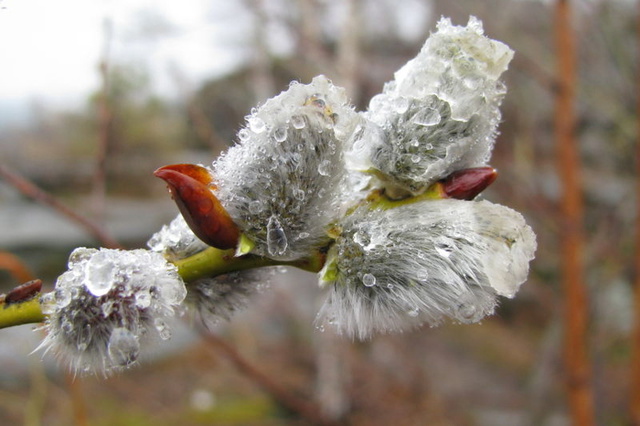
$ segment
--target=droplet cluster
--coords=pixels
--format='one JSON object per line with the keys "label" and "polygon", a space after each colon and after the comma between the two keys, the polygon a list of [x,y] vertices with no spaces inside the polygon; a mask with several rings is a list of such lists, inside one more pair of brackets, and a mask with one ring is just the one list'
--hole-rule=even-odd
{"label": "droplet cluster", "polygon": [[327,266],[337,271],[327,299],[318,316],[318,325],[331,324],[344,334],[364,340],[377,332],[397,332],[425,323],[436,325],[446,317],[465,323],[477,322],[494,311],[498,296],[512,297],[528,274],[529,262],[533,257],[536,247],[535,236],[520,214],[506,207],[484,201],[439,200],[418,202],[386,210],[372,210],[367,206],[361,207],[339,223],[341,232],[330,252]]}
{"label": "droplet cluster", "polygon": [[168,260],[175,260],[182,259],[206,249],[208,246],[194,235],[182,216],[179,215],[171,221],[169,225],[165,225],[148,240],[147,245],[152,251],[163,254]]}
{"label": "droplet cluster", "polygon": [[165,340],[172,336],[167,320],[174,316],[188,293],[175,267],[169,263],[159,254],[144,250],[125,251],[121,250],[78,248],[70,254],[68,270],[58,278],[54,292],[48,294],[42,302],[47,318],[45,325],[47,336],[40,347],[46,351],[51,351],[68,362],[72,369],[81,373],[101,372],[105,374],[128,367],[136,362],[139,356],[142,342],[155,336]]}
{"label": "droplet cluster", "polygon": [[[507,89],[499,78],[513,56],[512,50],[504,44],[484,37],[481,22],[472,16],[466,27],[453,26],[449,19],[443,18],[438,24],[438,31],[430,36],[417,56],[396,72],[394,80],[386,84],[382,93],[372,98],[359,136],[355,137],[349,156],[356,157],[355,164],[360,170],[373,171],[381,178],[380,186],[387,188],[389,193],[408,194],[419,194],[434,182],[458,170],[485,165],[491,154],[500,117],[499,105]],[[362,138],[366,142],[357,144]]]}
{"label": "droplet cluster", "polygon": [[293,82],[288,89],[253,111],[247,118],[247,125],[238,132],[238,143],[213,163],[213,173],[217,186],[216,195],[245,235],[255,243],[254,253],[275,259],[288,260],[304,257],[313,249],[327,243],[326,226],[341,215],[345,195],[348,191],[345,184],[347,174],[343,157],[344,144],[360,117],[348,103],[344,90],[335,86],[323,76],[317,76],[309,85]]}

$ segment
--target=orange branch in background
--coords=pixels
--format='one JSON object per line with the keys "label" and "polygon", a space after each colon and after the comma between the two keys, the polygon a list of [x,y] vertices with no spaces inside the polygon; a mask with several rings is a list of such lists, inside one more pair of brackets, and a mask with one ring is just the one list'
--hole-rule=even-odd
{"label": "orange branch in background", "polygon": [[24,263],[23,261],[16,256],[8,252],[4,251],[0,251],[0,270],[5,270],[11,274],[18,283],[24,283],[30,281],[34,279],[33,275],[29,269]]}
{"label": "orange branch in background", "polygon": [[574,105],[576,90],[576,52],[569,0],[557,0],[555,11],[555,32],[558,84],[555,109],[555,133],[557,148],[557,165],[562,187],[561,204],[561,225],[560,229],[562,274],[564,294],[564,331],[564,366],[570,415],[573,426],[594,426],[593,392],[591,385],[591,372],[587,347],[588,311],[587,294],[583,267],[583,202],[580,178],[580,165],[578,145],[575,134],[575,116]]}

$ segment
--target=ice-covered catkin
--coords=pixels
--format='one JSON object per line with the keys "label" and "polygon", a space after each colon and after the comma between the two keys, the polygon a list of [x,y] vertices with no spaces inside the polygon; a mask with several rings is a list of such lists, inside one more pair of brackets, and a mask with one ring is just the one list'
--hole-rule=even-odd
{"label": "ice-covered catkin", "polygon": [[499,104],[507,90],[498,77],[506,70],[514,52],[504,44],[484,36],[481,22],[472,16],[466,27],[452,25],[449,19],[443,18],[437,25],[438,30],[430,36],[417,56],[395,73],[395,79],[385,85],[383,92],[372,99],[365,116],[368,120],[357,133],[349,156],[355,168],[373,173],[381,180],[380,184],[392,193],[418,194],[434,182],[458,170],[485,165],[491,154],[500,118]]}
{"label": "ice-covered catkin", "polygon": [[414,203],[386,210],[371,210],[364,205],[340,222],[340,234],[330,252],[325,269],[320,275],[328,280],[329,295],[318,316],[317,322],[321,327],[329,323],[346,335],[361,339],[369,338],[374,333],[397,332],[425,323],[437,324],[447,317],[465,323],[476,322],[493,312],[498,296],[513,297],[527,276],[530,262],[536,249],[535,236],[520,214],[508,208],[485,201],[438,200]]}
{"label": "ice-covered catkin", "polygon": [[256,244],[253,253],[280,260],[291,260],[306,256],[310,251],[326,242],[325,226],[340,215],[346,174],[343,159],[343,145],[359,117],[348,103],[344,90],[335,86],[323,76],[318,76],[308,86],[294,82],[286,91],[271,99],[247,117],[247,125],[237,133],[239,142],[213,163],[213,175],[217,186],[216,195],[243,233]]}
{"label": "ice-covered catkin", "polygon": [[182,215],[179,215],[171,221],[169,225],[165,225],[148,240],[147,246],[153,251],[161,254],[171,261],[182,259],[197,253],[209,247],[197,237],[189,227]]}
{"label": "ice-covered catkin", "polygon": [[54,291],[43,298],[42,302],[47,319],[43,327],[48,334],[40,346],[45,352],[50,351],[68,363],[72,370],[82,373],[100,373],[107,374],[128,367],[137,361],[145,343],[155,336],[165,340],[171,338],[171,330],[167,322],[175,314],[186,296],[186,289],[174,266],[166,261],[160,254],[144,250],[123,251],[119,250],[77,248],[69,258],[69,269],[57,279]]}

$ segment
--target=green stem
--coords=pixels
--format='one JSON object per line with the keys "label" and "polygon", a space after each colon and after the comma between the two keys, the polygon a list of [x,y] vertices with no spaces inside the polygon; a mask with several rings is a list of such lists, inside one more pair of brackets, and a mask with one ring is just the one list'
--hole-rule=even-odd
{"label": "green stem", "polygon": [[199,278],[212,277],[238,271],[267,266],[275,266],[280,265],[291,266],[312,272],[319,272],[324,263],[325,257],[323,253],[317,252],[312,256],[306,258],[293,261],[280,261],[250,254],[236,257],[234,249],[222,250],[211,247],[192,256],[174,262],[178,269],[178,273],[187,284]]}
{"label": "green stem", "polygon": [[7,304],[3,301],[0,305],[0,328],[5,328],[22,324],[43,322],[45,318],[39,301],[39,297],[35,297],[26,301],[16,302]]}
{"label": "green stem", "polygon": [[[311,272],[319,272],[324,264],[326,256],[323,252],[316,252],[310,257],[293,261],[279,261],[250,254],[236,257],[234,250],[222,250],[211,247],[194,255],[174,262],[178,269],[178,273],[187,285],[200,278],[213,277],[233,272],[267,266],[291,266]],[[0,302],[0,329],[23,324],[44,322],[45,318],[42,309],[40,293],[36,296],[28,300],[9,303]]]}

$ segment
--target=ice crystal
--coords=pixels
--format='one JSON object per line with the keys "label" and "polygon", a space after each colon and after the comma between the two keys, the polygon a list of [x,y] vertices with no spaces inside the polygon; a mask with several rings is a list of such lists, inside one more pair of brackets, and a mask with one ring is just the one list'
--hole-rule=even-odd
{"label": "ice crystal", "polygon": [[178,215],[169,225],[165,225],[148,240],[147,245],[152,251],[163,254],[167,259],[174,260],[182,259],[201,251],[208,247],[205,243],[195,236],[181,215]]}
{"label": "ice crystal", "polygon": [[186,296],[186,289],[174,266],[168,262],[159,254],[144,250],[123,251],[119,250],[77,248],[70,256],[69,269],[57,279],[55,291],[42,301],[47,317],[44,328],[48,334],[40,347],[62,358],[78,373],[101,372],[105,374],[127,367],[136,362],[143,342],[147,341],[155,333],[163,338],[169,330],[159,330],[157,324],[174,315]]}

